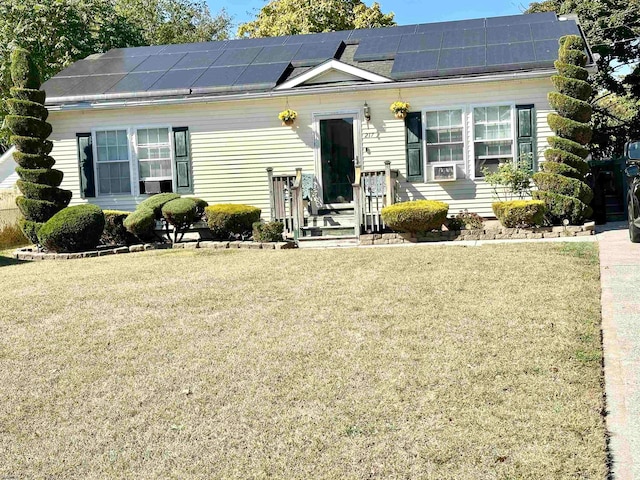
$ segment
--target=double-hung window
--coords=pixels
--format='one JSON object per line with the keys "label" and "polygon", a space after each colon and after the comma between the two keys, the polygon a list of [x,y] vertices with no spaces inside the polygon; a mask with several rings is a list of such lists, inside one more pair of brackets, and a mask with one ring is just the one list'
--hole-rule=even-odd
{"label": "double-hung window", "polygon": [[130,152],[128,138],[128,133],[126,129],[120,129],[116,130],[107,130],[97,131],[95,136],[96,140],[98,184],[98,193],[102,195],[113,194],[131,194]]}
{"label": "double-hung window", "polygon": [[427,174],[429,180],[446,179],[455,180],[457,165],[464,166],[464,113],[462,109],[446,109],[448,110],[427,111],[425,117]]}
{"label": "double-hung window", "polygon": [[136,134],[136,148],[139,164],[139,176],[141,193],[145,193],[145,189],[150,181],[156,182],[160,191],[171,191],[172,177],[172,164],[171,147],[169,138],[169,129],[165,127],[163,128],[147,128],[137,129]]}
{"label": "double-hung window", "polygon": [[511,106],[488,106],[484,107],[474,107],[473,112],[474,165],[475,178],[484,178],[483,169],[495,172],[500,164],[514,160],[513,145],[513,115]]}

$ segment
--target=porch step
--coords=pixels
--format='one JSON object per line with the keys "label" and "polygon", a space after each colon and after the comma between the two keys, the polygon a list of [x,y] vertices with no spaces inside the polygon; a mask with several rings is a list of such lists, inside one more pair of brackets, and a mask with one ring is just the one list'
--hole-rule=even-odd
{"label": "porch step", "polygon": [[340,236],[302,237],[298,239],[298,248],[315,248],[338,247],[350,247],[358,245],[358,238],[354,235],[344,235]]}
{"label": "porch step", "polygon": [[324,226],[305,226],[301,228],[303,238],[310,237],[321,237],[330,236],[332,237],[350,235],[354,235],[354,226],[336,225],[328,225]]}
{"label": "porch step", "polygon": [[310,227],[326,227],[335,226],[352,227],[353,229],[354,223],[354,215],[353,213],[350,215],[322,215],[310,216],[305,219],[305,226]]}

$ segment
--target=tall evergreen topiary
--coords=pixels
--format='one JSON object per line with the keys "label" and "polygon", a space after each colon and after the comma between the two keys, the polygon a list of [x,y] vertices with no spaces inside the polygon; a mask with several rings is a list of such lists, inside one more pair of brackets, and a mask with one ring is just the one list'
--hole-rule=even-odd
{"label": "tall evergreen topiary", "polygon": [[557,91],[548,93],[549,104],[558,113],[549,113],[548,118],[549,126],[556,135],[549,138],[550,148],[545,151],[546,162],[541,165],[542,171],[533,175],[533,180],[539,190],[532,193],[534,198],[544,201],[547,207],[547,218],[554,223],[567,219],[574,224],[580,223],[593,212],[589,204],[593,197],[593,192],[583,179],[589,168],[585,160],[589,152],[585,146],[590,142],[592,134],[590,123],[592,111],[591,106],[587,102],[592,92],[591,85],[587,83],[588,71],[584,68],[587,62],[587,56],[584,52],[585,45],[579,36],[571,35],[560,38],[559,58],[555,63],[558,74],[551,78]]}
{"label": "tall evergreen topiary", "polygon": [[17,183],[22,195],[15,200],[24,218],[19,224],[26,237],[34,243],[38,242],[37,233],[41,226],[56,213],[68,205],[72,192],[58,188],[63,178],[63,172],[51,168],[56,161],[49,155],[54,144],[46,138],[52,133],[52,126],[46,122],[48,111],[44,106],[46,94],[41,90],[39,73],[28,51],[17,47],[11,54],[11,77],[14,85],[10,90],[11,97],[6,102],[9,113],[5,118],[5,123],[11,133],[10,142],[16,149],[13,157],[17,164],[16,171],[20,177]]}

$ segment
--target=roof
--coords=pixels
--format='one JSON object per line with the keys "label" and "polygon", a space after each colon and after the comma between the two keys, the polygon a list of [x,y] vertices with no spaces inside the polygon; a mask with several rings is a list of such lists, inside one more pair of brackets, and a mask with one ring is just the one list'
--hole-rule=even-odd
{"label": "roof", "polygon": [[48,104],[122,99],[180,97],[192,95],[214,95],[272,91],[280,85],[324,63],[337,60],[343,63],[386,78],[396,83],[429,79],[484,75],[552,68],[557,55],[559,37],[569,34],[583,35],[576,21],[570,18],[560,18],[553,12],[424,24],[301,35],[116,49],[90,56],[73,64],[43,84]]}
{"label": "roof", "polygon": [[0,156],[0,190],[7,189],[12,189],[18,179],[18,175],[15,171],[16,165],[13,159],[14,146]]}

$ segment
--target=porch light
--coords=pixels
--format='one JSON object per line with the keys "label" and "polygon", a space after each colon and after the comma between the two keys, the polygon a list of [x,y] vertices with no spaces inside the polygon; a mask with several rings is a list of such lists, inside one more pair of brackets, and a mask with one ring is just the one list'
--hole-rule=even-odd
{"label": "porch light", "polygon": [[367,122],[369,122],[371,119],[371,111],[369,106],[365,100],[364,107],[364,116]]}

